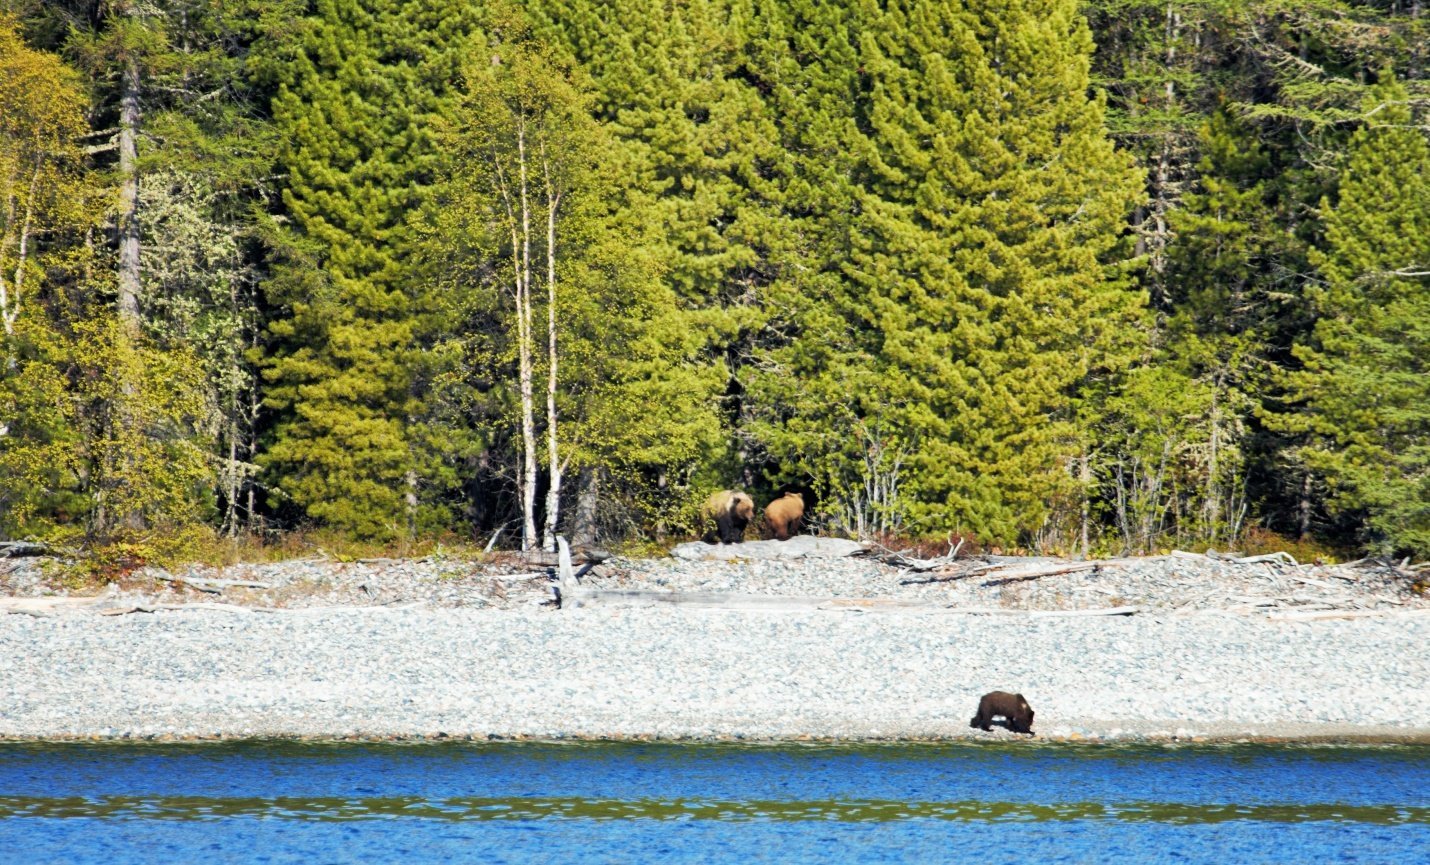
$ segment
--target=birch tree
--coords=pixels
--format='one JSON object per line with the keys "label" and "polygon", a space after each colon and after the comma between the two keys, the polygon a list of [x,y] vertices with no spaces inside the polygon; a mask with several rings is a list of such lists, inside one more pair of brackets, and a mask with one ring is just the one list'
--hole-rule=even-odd
{"label": "birch tree", "polygon": [[[572,72],[555,55],[530,39],[518,24],[497,27],[473,57],[466,73],[469,90],[458,134],[479,195],[485,194],[490,230],[502,240],[501,258],[512,305],[520,409],[520,467],[518,482],[522,524],[522,550],[533,549],[537,543],[538,439],[536,383],[538,354],[545,350],[544,439],[547,485],[540,541],[543,549],[554,551],[560,508],[564,462],[560,445],[558,395],[560,379],[558,278],[567,195],[580,181],[589,156],[592,122],[586,112],[583,96],[571,81]],[[535,311],[544,302],[545,340],[537,334]]]}
{"label": "birch tree", "polygon": [[[13,20],[0,16],[0,323],[5,337],[5,371],[13,371],[15,360],[10,342],[14,338],[17,322],[28,301],[26,295],[37,278],[37,240],[56,224],[74,220],[80,156],[75,144],[86,129],[82,112],[86,102],[78,76],[55,55],[32,50],[22,43]],[[7,420],[0,415],[0,436],[8,429]]]}

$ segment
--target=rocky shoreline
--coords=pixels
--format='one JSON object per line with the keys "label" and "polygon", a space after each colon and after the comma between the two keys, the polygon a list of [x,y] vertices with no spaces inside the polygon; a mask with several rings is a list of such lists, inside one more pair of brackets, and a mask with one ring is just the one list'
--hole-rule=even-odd
{"label": "rocky shoreline", "polygon": [[[1006,729],[985,733],[967,726],[981,692],[998,689],[1023,692],[1038,714],[1033,728],[1041,741],[1206,741],[1247,740],[1430,742],[1430,605],[1393,564],[1340,567],[1179,555],[1098,564],[978,559],[914,565],[869,557],[758,559],[753,553],[732,561],[609,558],[582,578],[583,590],[610,593],[622,603],[561,609],[548,570],[515,561],[308,561],[143,575],[96,596],[68,599],[31,568],[0,573],[0,609],[22,614],[0,615],[0,739],[201,739],[241,737],[857,741],[1013,738]],[[648,603],[650,592],[685,596],[844,599],[832,608],[774,609]]]}

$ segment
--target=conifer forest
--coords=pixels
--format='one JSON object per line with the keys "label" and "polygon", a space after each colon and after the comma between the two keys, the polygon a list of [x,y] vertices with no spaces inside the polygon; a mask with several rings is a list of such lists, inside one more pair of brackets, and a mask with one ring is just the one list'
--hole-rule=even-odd
{"label": "conifer forest", "polygon": [[747,489],[761,505],[787,489],[805,492],[816,531],[858,538],[965,538],[1010,549],[1092,555],[1238,546],[1254,535],[1312,542],[1347,554],[1430,555],[1430,14],[1415,0],[0,0],[0,537],[93,549],[319,533],[388,545],[442,537],[510,549],[551,549],[555,536],[616,546],[699,534],[699,507],[715,489]]}

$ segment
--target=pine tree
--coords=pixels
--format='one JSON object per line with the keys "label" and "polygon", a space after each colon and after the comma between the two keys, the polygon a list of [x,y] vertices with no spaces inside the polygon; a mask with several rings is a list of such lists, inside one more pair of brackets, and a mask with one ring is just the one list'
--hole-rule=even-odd
{"label": "pine tree", "polygon": [[859,118],[856,213],[844,293],[835,308],[857,341],[845,351],[857,364],[827,371],[846,392],[839,413],[883,429],[879,436],[907,450],[901,483],[910,516],[921,531],[962,528],[995,540],[1012,541],[1041,527],[1052,499],[1067,491],[1067,464],[1076,446],[1069,399],[1104,342],[1103,332],[1125,326],[1138,309],[1137,295],[1111,279],[1105,265],[1138,192],[1139,175],[1106,139],[1101,103],[1087,96],[1090,36],[1074,2],[1033,2],[1016,4],[907,2],[865,6],[860,56],[866,79]]}
{"label": "pine tree", "polygon": [[767,454],[777,481],[815,487],[824,497],[820,516],[830,528],[865,536],[877,531],[898,531],[902,515],[893,505],[897,495],[897,448],[888,448],[877,421],[869,425],[853,414],[835,414],[848,398],[861,359],[847,324],[832,307],[847,283],[843,271],[853,229],[854,120],[859,89],[858,2],[765,2],[756,3],[748,48],[749,65],[779,132],[780,158],[770,173],[779,185],[778,204],[792,241],[782,250],[780,276],[765,293],[766,323],[745,377],[748,411],[744,429],[757,451]]}
{"label": "pine tree", "polygon": [[1295,454],[1327,482],[1331,512],[1360,518],[1364,543],[1377,552],[1430,552],[1430,321],[1430,152],[1424,128],[1415,126],[1405,87],[1386,72],[1363,107],[1365,122],[1351,139],[1335,199],[1322,202],[1326,245],[1311,255],[1325,281],[1307,292],[1317,317],[1313,332],[1294,349],[1302,368],[1287,375],[1289,409],[1268,418],[1272,425],[1307,437]]}
{"label": "pine tree", "polygon": [[371,537],[409,536],[424,517],[425,483],[435,478],[434,455],[418,449],[423,412],[417,373],[424,343],[422,287],[406,279],[412,241],[410,220],[426,197],[436,169],[433,124],[449,107],[461,49],[473,18],[470,7],[414,0],[317,0],[313,13],[293,22],[295,33],[273,46],[260,67],[276,92],[271,107],[279,145],[278,164],[289,180],[283,195],[283,217],[291,227],[274,237],[279,259],[267,295],[280,314],[270,325],[266,404],[276,413],[270,443],[260,462],[269,471],[276,503],[339,529]]}

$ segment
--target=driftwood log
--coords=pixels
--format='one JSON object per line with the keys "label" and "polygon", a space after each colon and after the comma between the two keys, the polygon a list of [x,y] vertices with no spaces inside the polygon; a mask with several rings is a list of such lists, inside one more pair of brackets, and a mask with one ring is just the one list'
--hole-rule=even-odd
{"label": "driftwood log", "polygon": [[271,589],[272,585],[268,583],[239,580],[207,579],[171,576],[165,579],[169,582],[177,583],[208,593],[218,594],[227,588],[241,587],[246,588]]}
{"label": "driftwood log", "polygon": [[577,586],[559,589],[558,597],[562,609],[585,607],[663,607],[736,611],[800,612],[805,611],[832,611],[924,614],[1002,615],[1043,617],[1129,615],[1140,612],[1140,608],[1129,606],[1074,610],[1037,611],[979,607],[954,607],[898,598],[803,597],[712,592],[680,592],[645,590],[597,590]]}

